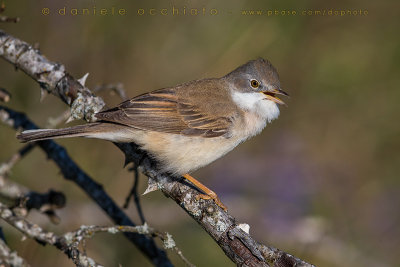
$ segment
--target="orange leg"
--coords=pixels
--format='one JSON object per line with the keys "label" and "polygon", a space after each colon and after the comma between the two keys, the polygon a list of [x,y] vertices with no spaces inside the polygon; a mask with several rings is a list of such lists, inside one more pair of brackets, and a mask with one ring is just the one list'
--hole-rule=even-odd
{"label": "orange leg", "polygon": [[215,203],[225,211],[227,211],[227,207],[221,202],[216,193],[208,188],[193,177],[188,174],[184,174],[183,177],[190,181],[193,185],[205,193],[206,194],[200,194],[196,196],[196,198],[197,200],[202,199],[213,199]]}

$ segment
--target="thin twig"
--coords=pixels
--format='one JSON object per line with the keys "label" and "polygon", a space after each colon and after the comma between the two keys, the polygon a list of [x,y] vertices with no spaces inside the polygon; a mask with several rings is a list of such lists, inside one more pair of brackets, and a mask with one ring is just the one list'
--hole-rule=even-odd
{"label": "thin twig", "polygon": [[53,233],[43,230],[40,226],[31,223],[24,218],[19,216],[15,215],[13,211],[0,202],[0,217],[5,221],[17,229],[26,236],[39,242],[42,244],[48,244],[54,246],[66,254],[70,258],[71,258],[75,265],[80,267],[91,266],[101,266],[92,259],[86,256],[69,242],[69,240],[63,237],[60,237]]}
{"label": "thin twig", "polygon": [[35,209],[47,216],[51,221],[55,224],[59,223],[59,218],[55,212],[56,209],[64,208],[66,200],[65,195],[61,192],[50,190],[45,193],[41,193],[32,191],[16,182],[12,181],[7,177],[3,175],[0,175],[0,196],[6,200],[8,200],[15,208],[15,210],[18,210],[18,215],[22,216],[26,216],[31,209]]}
{"label": "thin twig", "polygon": [[102,91],[111,91],[116,93],[121,99],[123,101],[127,100],[128,98],[125,91],[124,87],[122,83],[118,83],[114,84],[108,84],[98,85],[92,90],[94,94]]}
{"label": "thin twig", "polygon": [[138,193],[139,175],[137,163],[136,165],[135,163],[132,169],[134,173],[134,183],[129,194],[128,195],[125,200],[124,206],[123,206],[125,209],[128,208],[130,200],[133,197],[136,208],[140,219],[143,225],[146,222],[142,208],[140,202],[140,198]]}
{"label": "thin twig", "polygon": [[187,266],[195,266],[187,260],[184,256],[180,249],[177,247],[175,242],[170,234],[161,232],[150,227],[145,223],[140,226],[120,226],[116,225],[112,226],[81,226],[78,230],[64,234],[65,238],[74,241],[74,246],[77,247],[88,238],[92,238],[95,233],[100,233],[102,232],[114,234],[119,233],[134,233],[146,235],[150,237],[154,236],[160,238],[164,245],[165,249],[173,249],[178,256],[184,261]]}
{"label": "thin twig", "polygon": [[[116,84],[112,84],[100,85],[96,86],[93,90],[93,92],[97,92],[109,90],[116,93],[123,101],[128,99],[127,98],[126,93],[124,87],[122,83],[118,83]],[[71,113],[70,109],[69,109],[65,111],[60,115],[54,118],[49,118],[46,127],[53,128],[54,128],[64,122],[68,122],[72,120]],[[83,83],[84,85],[84,81],[82,81],[81,84]],[[86,80],[86,78],[88,76],[84,76]],[[43,89],[42,92],[43,94]]]}
{"label": "thin twig", "polygon": [[71,115],[69,108],[68,110],[66,110],[60,115],[54,118],[52,117],[49,118],[47,123],[46,127],[51,128],[55,128],[62,123],[66,122]]}
{"label": "thin twig", "polygon": [[64,194],[50,189],[49,192],[43,193],[34,192],[22,185],[9,179],[8,176],[15,164],[21,160],[26,155],[36,146],[33,142],[25,145],[13,155],[5,162],[0,165],[0,195],[5,198],[11,201],[18,207],[19,215],[26,216],[31,209],[36,209],[47,216],[55,224],[59,223],[59,218],[54,211],[65,206],[66,199]]}
{"label": "thin twig", "polygon": [[10,200],[15,200],[19,198],[29,192],[29,189],[22,185],[11,180],[7,177],[3,175],[0,175],[0,194],[1,196]]}
{"label": "thin twig", "polygon": [[[8,159],[7,161],[0,164],[0,194],[1,196],[14,201],[28,193],[30,190],[24,186],[7,178],[12,168],[18,161],[22,159],[22,157],[32,150],[35,145],[33,144],[27,144]],[[2,112],[0,116],[1,117]]]}
{"label": "thin twig", "polygon": [[10,159],[0,165],[0,176],[7,176],[14,165],[18,162],[28,153],[35,147],[35,144],[34,143],[30,143],[25,145],[13,155],[10,158]]}

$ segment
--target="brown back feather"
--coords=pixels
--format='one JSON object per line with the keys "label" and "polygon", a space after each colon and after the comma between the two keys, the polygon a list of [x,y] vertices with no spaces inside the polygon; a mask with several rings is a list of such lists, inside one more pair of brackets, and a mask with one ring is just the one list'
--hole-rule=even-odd
{"label": "brown back feather", "polygon": [[[215,101],[205,101],[210,97],[214,100],[220,98],[230,98],[227,89],[216,87],[214,81],[217,79],[210,79],[208,80],[196,81],[188,83],[172,88],[167,88],[158,90],[138,96],[130,100],[121,103],[118,107],[98,113],[96,116],[99,120],[116,123],[144,130],[157,131],[192,136],[215,137],[224,135],[228,137],[228,132],[237,111]],[[196,99],[196,104],[191,103],[191,99]]]}

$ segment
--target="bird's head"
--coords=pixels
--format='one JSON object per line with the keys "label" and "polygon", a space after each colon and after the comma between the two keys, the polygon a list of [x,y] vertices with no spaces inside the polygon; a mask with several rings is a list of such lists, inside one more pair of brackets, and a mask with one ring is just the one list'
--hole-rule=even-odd
{"label": "bird's head", "polygon": [[224,77],[230,85],[233,100],[238,106],[247,111],[254,112],[270,121],[278,117],[279,113],[278,104],[282,105],[286,104],[276,95],[283,95],[288,96],[288,94],[281,89],[278,73],[269,61],[259,58],[259,59],[250,61],[247,63],[239,67]]}

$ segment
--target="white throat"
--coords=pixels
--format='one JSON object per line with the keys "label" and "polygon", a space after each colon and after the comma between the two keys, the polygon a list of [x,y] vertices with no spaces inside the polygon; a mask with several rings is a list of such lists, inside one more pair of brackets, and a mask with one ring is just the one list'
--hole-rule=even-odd
{"label": "white throat", "polygon": [[241,108],[247,111],[255,114],[262,118],[268,122],[270,122],[278,117],[280,112],[278,107],[276,103],[272,101],[266,99],[262,93],[258,92],[245,93],[237,92],[233,92],[232,97],[234,102]]}
{"label": "white throat", "polygon": [[266,124],[277,118],[279,115],[279,109],[276,103],[272,101],[265,99],[262,93],[257,92],[247,93],[233,92],[232,97],[233,101],[242,109],[245,110],[244,123],[245,125],[237,130],[240,132],[239,135],[242,136],[241,141],[243,141],[249,138],[258,134],[265,128]]}

